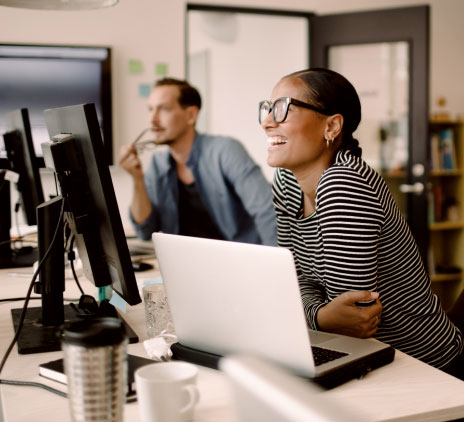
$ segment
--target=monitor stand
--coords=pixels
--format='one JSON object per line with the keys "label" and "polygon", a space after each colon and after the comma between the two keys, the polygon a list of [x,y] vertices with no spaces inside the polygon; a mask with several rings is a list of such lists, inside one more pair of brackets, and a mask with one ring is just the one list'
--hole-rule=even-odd
{"label": "monitor stand", "polygon": [[[61,324],[56,326],[46,326],[42,324],[42,307],[28,308],[21,332],[17,342],[18,354],[30,354],[57,351],[61,351],[61,340],[59,336],[59,332]],[[129,325],[125,322],[123,318],[119,315],[124,324],[128,338],[129,343],[137,343],[139,340],[138,336]],[[64,305],[64,317],[66,322],[74,320],[78,318],[74,309],[69,305]],[[12,309],[11,311],[15,333],[18,326],[22,309]]]}
{"label": "monitor stand", "polygon": [[[65,289],[65,280],[64,245],[62,240],[54,242],[48,257],[42,266],[40,272],[40,281],[34,287],[36,292],[41,293],[42,307],[27,308],[25,318],[17,341],[18,353],[23,354],[29,354],[61,350],[59,331],[63,323],[81,318],[71,305],[63,305],[63,293]],[[58,238],[64,239],[63,221],[60,217],[63,198],[59,196],[41,204],[37,208],[39,255],[41,261],[51,244],[56,230]],[[130,344],[135,343],[139,340],[137,335],[119,315],[123,321]],[[11,309],[14,328],[16,333],[22,313],[22,309]],[[115,315],[114,309],[110,308],[108,312],[96,315],[100,316]]]}

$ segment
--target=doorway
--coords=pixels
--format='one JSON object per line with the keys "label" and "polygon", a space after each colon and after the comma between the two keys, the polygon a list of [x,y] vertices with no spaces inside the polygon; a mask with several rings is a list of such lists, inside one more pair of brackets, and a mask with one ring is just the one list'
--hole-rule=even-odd
{"label": "doorway", "polygon": [[365,160],[383,175],[405,217],[418,244],[423,260],[427,261],[428,240],[426,183],[428,170],[428,56],[429,6],[423,6],[318,16],[312,13],[297,13],[285,11],[208,6],[189,4],[187,8],[186,74],[191,83],[198,87],[204,98],[205,108],[201,113],[198,129],[212,134],[233,136],[241,141],[260,166],[268,180],[272,181],[273,169],[266,165],[266,138],[257,121],[257,103],[263,99],[269,99],[272,88],[283,75],[309,67],[328,67],[340,72],[353,83],[360,97],[363,111],[363,121],[355,136],[359,139]]}

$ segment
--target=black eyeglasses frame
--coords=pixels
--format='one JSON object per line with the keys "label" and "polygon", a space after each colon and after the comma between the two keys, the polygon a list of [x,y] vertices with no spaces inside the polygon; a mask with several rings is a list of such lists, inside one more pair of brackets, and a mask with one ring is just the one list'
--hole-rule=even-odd
{"label": "black eyeglasses frame", "polygon": [[[305,102],[295,99],[291,97],[278,97],[272,104],[269,100],[264,100],[259,102],[259,114],[258,116],[259,124],[262,124],[261,117],[261,108],[263,104],[269,104],[269,111],[268,116],[272,112],[274,122],[278,124],[284,122],[287,118],[289,106],[291,104],[301,107],[305,108],[310,109],[319,113],[328,116],[332,114],[327,111],[317,107]],[[286,106],[284,115],[282,119],[278,121],[276,118],[274,105],[281,100],[285,101]]]}

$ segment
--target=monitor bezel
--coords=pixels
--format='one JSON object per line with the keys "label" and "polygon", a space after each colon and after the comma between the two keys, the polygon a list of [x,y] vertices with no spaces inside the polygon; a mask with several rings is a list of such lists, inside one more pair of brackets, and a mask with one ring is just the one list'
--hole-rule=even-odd
{"label": "monitor bezel", "polygon": [[[114,291],[120,295],[129,305],[139,304],[141,300],[122,223],[109,168],[105,160],[102,139],[95,106],[94,104],[82,104],[78,105],[45,110],[44,115],[47,128],[51,140],[58,135],[69,134],[74,142],[72,147],[76,155],[67,154],[70,161],[77,160],[84,174],[85,183],[91,191],[86,194],[84,184],[77,179],[80,189],[69,189],[61,193],[67,202],[68,219],[76,213],[69,209],[73,203],[78,205],[82,203],[82,194],[91,196],[83,200],[89,205],[88,211],[91,217],[87,220],[90,228],[79,234],[76,239],[80,255],[84,258],[83,262],[87,277],[97,286],[111,285]],[[54,159],[54,170],[60,180],[59,172],[65,171],[68,164],[66,156],[63,161]],[[102,254],[91,250],[98,247],[99,242],[102,248]],[[102,259],[107,266],[107,270],[103,269]],[[117,277],[120,284],[114,282]],[[104,279],[109,276],[111,281]]]}
{"label": "monitor bezel", "polygon": [[39,170],[39,162],[35,154],[28,111],[26,108],[9,111],[5,116],[7,131],[3,136],[9,164],[9,169],[19,175],[18,183],[16,185],[20,198],[24,216],[26,222],[29,226],[33,226],[37,224],[36,211],[37,206],[44,202],[44,195]]}

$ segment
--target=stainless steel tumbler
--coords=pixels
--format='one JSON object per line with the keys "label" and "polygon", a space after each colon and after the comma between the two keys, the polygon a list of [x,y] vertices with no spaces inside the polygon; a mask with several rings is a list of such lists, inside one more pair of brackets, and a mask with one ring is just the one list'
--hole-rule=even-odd
{"label": "stainless steel tumbler", "polygon": [[115,318],[95,318],[81,320],[68,323],[63,328],[61,341],[64,354],[64,365],[68,386],[68,394],[72,421],[77,422],[91,421],[108,422],[123,422],[123,407],[125,399],[127,386],[127,339],[122,321]]}

